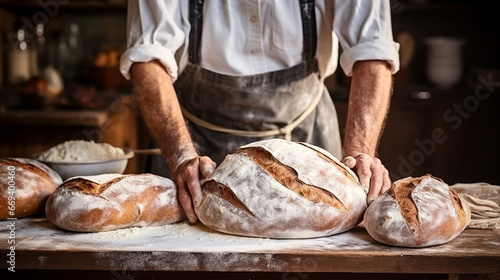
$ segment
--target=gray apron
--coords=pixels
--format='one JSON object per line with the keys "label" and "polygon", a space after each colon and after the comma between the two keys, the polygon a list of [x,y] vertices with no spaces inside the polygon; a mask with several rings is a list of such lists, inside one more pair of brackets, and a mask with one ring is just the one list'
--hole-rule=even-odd
{"label": "gray apron", "polygon": [[[315,58],[317,38],[314,0],[300,0],[304,40],[303,61],[292,68],[250,76],[233,76],[216,73],[201,67],[200,43],[203,17],[202,10],[203,0],[192,0],[190,4],[189,18],[191,25],[189,52],[189,63],[174,84],[185,117],[193,140],[200,155],[207,155],[218,164],[230,153],[240,146],[259,140],[274,138],[286,138],[290,140],[310,143],[323,148],[340,158],[342,149],[336,111],[329,94],[323,85],[323,80],[319,77],[318,65]],[[164,160],[159,155],[152,163],[152,173],[168,176]],[[236,133],[219,131],[215,128],[225,128]],[[289,125],[296,120],[295,124]]]}

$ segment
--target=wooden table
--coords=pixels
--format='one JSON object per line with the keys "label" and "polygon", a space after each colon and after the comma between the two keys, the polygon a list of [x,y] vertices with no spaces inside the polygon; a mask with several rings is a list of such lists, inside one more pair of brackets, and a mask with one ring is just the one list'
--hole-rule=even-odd
{"label": "wooden table", "polygon": [[[239,272],[350,273],[456,274],[475,274],[500,276],[500,232],[468,229],[451,242],[443,245],[418,249],[391,247],[380,244],[373,240],[361,225],[348,232],[330,237],[299,240],[281,240],[239,237],[215,232],[199,224],[193,226],[186,223],[181,223],[157,227],[123,229],[109,232],[95,233],[74,233],[61,230],[54,226],[43,216],[14,220],[15,228],[9,227],[10,221],[0,221],[0,259],[0,266],[4,272],[11,265],[7,263],[10,250],[7,240],[15,238],[15,268],[34,270],[71,270],[144,271]],[[286,278],[280,279],[302,279],[297,277]]]}

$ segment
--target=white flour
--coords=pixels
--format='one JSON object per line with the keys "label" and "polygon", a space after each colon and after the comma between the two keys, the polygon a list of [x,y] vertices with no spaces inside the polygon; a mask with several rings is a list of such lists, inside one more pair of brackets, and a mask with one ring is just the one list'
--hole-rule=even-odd
{"label": "white flour", "polygon": [[67,249],[78,250],[107,251],[164,251],[187,252],[276,252],[293,250],[295,248],[313,250],[339,250],[348,248],[353,250],[371,247],[376,244],[366,233],[362,228],[349,232],[328,237],[308,239],[276,239],[258,238],[237,236],[216,232],[200,224],[192,225],[187,222],[183,222],[161,226],[151,227],[135,227],[105,232],[93,233],[80,233],[64,231],[54,226],[44,217],[18,220],[18,229],[15,236],[19,238],[19,248],[54,250],[63,250]]}
{"label": "white flour", "polygon": [[[419,255],[434,256],[454,254],[472,255],[477,254],[484,254],[484,248],[499,248],[500,239],[485,240],[483,236],[469,233],[464,237],[443,245],[417,249],[410,249],[385,246],[376,242],[369,236],[364,228],[359,226],[347,232],[333,236],[309,239],[273,239],[242,237],[219,233],[211,230],[200,224],[192,225],[185,222],[163,226],[139,228],[137,227],[98,233],[78,233],[63,231],[52,225],[44,216],[34,218],[18,219],[16,223],[16,251],[40,251],[38,267],[42,267],[53,260],[43,252],[85,252],[98,264],[105,264],[106,269],[124,270],[153,269],[181,271],[185,270],[236,271],[246,267],[265,269],[279,271],[299,266],[308,271],[314,271],[316,265],[329,255],[346,256],[359,253],[375,256],[386,256]],[[9,232],[8,221],[0,221],[0,240],[7,240]],[[286,261],[277,255],[285,256],[292,254]],[[470,244],[483,244],[478,246],[470,246]],[[6,247],[6,242],[2,248]]]}
{"label": "white flour", "polygon": [[[424,252],[431,253],[438,253],[451,248],[458,253],[472,251],[471,247],[454,246],[450,243],[438,246],[416,249],[408,249],[381,245],[370,237],[361,225],[347,232],[326,237],[306,239],[276,239],[245,237],[226,234],[217,232],[206,227],[199,223],[193,225],[187,222],[183,222],[161,226],[149,227],[134,227],[105,232],[93,233],[80,233],[61,230],[49,222],[43,215],[39,217],[20,219],[16,222],[16,237],[19,241],[19,249],[40,250],[71,250],[78,251],[82,250],[99,251],[140,251],[210,253],[269,253],[309,251],[334,251],[341,252],[362,250],[382,252],[387,250],[396,251],[408,251],[417,254]],[[0,238],[6,239],[8,234],[6,225],[9,221],[0,221]],[[500,246],[500,239],[490,241],[495,246]]]}
{"label": "white flour", "polygon": [[51,148],[40,155],[39,158],[41,160],[59,162],[80,162],[124,158],[125,152],[120,148],[114,147],[106,143],[95,143],[94,141],[74,140],[70,140]]}

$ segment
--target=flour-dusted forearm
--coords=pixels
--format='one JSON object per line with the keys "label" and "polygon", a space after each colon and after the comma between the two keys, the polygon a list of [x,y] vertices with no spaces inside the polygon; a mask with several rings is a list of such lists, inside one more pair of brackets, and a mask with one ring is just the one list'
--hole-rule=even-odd
{"label": "flour-dusted forearm", "polygon": [[383,165],[379,159],[375,157],[378,143],[388,111],[392,89],[392,78],[390,65],[384,61],[358,61],[354,66],[350,92],[348,112],[344,144],[344,163],[355,170],[359,177],[362,184],[368,192],[368,203],[370,203],[380,194],[389,188],[391,184],[387,169]]}
{"label": "flour-dusted forearm", "polygon": [[344,155],[355,155],[361,153],[365,153],[375,157],[378,143],[387,114],[390,102],[390,98],[392,89],[392,77],[389,65],[383,61],[359,61],[354,66],[349,99],[349,104],[344,147]]}
{"label": "flour-dusted forearm", "polygon": [[193,208],[201,199],[200,178],[210,173],[215,167],[215,163],[207,157],[200,157],[195,148],[182,114],[172,80],[158,60],[145,63],[137,63],[132,66],[132,79],[134,90],[139,102],[142,114],[147,125],[161,150],[170,170],[171,178],[177,185],[179,200],[190,222],[196,222],[196,215]]}
{"label": "flour-dusted forearm", "polygon": [[171,78],[167,73],[162,65],[157,60],[145,63],[137,63],[132,66],[132,73],[131,78],[141,111],[143,117],[146,123],[162,152],[171,171],[173,171],[180,165],[187,160],[194,158],[198,156],[196,152],[181,112],[179,104],[172,82]]}

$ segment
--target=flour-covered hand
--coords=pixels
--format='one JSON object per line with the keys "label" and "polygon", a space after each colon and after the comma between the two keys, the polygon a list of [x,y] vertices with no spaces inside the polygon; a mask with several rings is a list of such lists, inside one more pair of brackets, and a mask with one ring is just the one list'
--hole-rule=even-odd
{"label": "flour-covered hand", "polygon": [[178,198],[180,203],[184,210],[186,215],[191,223],[195,223],[197,221],[197,217],[193,208],[198,206],[202,198],[200,182],[202,178],[205,178],[211,174],[215,168],[216,164],[208,156],[197,156],[197,157],[187,160],[178,166],[173,173],[173,179],[176,183],[178,188]]}
{"label": "flour-covered hand", "polygon": [[368,195],[367,199],[367,203],[370,204],[381,194],[391,187],[391,182],[388,171],[382,163],[379,158],[373,157],[365,153],[361,153],[354,156],[347,156],[342,159],[342,163],[355,171],[358,176],[363,187]]}

